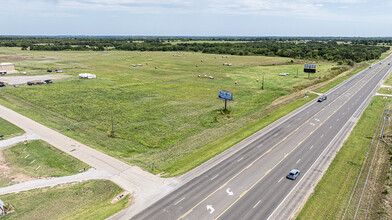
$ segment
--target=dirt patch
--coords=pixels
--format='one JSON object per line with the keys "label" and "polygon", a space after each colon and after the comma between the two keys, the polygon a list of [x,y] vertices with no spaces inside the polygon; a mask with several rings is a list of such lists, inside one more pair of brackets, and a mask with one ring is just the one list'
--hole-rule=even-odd
{"label": "dirt patch", "polygon": [[111,204],[117,203],[117,202],[121,200],[129,194],[131,194],[127,191],[125,191],[123,192],[117,196],[113,199],[111,200]]}
{"label": "dirt patch", "polygon": [[4,76],[0,77],[0,80],[6,83],[11,85],[18,84],[25,84],[30,81],[41,81],[49,79],[54,80],[58,80],[63,79],[70,78],[73,76],[61,74],[46,74],[44,75],[25,76]]}
{"label": "dirt patch", "polygon": [[13,173],[13,170],[10,166],[9,168],[9,164],[5,158],[4,159],[3,153],[4,152],[0,151],[0,176],[3,180],[4,179],[8,180],[12,182],[12,184],[15,184],[28,181],[30,180],[34,180],[35,178],[29,176],[24,174],[17,173]]}

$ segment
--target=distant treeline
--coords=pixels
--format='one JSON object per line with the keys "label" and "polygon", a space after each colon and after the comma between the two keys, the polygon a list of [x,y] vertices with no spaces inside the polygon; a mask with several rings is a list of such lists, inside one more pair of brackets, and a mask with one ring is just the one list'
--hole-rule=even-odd
{"label": "distant treeline", "polygon": [[[20,47],[24,50],[34,50],[57,51],[70,50],[81,51],[94,50],[92,51],[113,50],[138,51],[188,51],[219,54],[244,55],[259,55],[287,57],[301,59],[327,60],[345,63],[352,65],[357,62],[379,58],[382,53],[387,51],[392,42],[392,38],[310,38],[300,37],[296,38],[292,37],[245,37],[241,38],[237,37],[230,38],[224,37],[197,37],[193,38],[181,37],[177,38],[171,37],[142,37],[138,38],[134,37],[129,38],[125,37],[0,37],[0,46],[5,47]],[[203,41],[201,42],[192,42],[194,41]]]}

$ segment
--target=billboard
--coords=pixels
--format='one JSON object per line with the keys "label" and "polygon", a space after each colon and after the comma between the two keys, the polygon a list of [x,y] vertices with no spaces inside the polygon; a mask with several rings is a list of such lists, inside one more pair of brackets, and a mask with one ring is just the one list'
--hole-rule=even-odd
{"label": "billboard", "polygon": [[312,64],[304,64],[304,68],[316,69],[316,66],[318,65]]}
{"label": "billboard", "polygon": [[218,98],[227,100],[231,101],[233,96],[232,93],[232,92],[227,91],[223,90],[219,90],[218,97]]}
{"label": "billboard", "polygon": [[309,73],[316,73],[316,69],[317,65],[313,64],[304,64],[304,72]]}

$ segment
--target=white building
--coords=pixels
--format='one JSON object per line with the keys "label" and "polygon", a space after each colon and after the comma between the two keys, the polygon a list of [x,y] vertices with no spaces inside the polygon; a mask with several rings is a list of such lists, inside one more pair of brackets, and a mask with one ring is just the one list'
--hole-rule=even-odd
{"label": "white building", "polygon": [[15,65],[11,63],[1,63],[0,61],[0,71],[8,73],[12,73],[16,72],[15,67]]}

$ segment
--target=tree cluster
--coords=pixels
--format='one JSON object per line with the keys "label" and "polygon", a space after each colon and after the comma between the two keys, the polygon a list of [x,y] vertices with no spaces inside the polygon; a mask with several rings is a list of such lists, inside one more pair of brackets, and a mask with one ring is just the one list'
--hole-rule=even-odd
{"label": "tree cluster", "polygon": [[[0,37],[0,46],[5,47],[20,47],[24,50],[60,51],[67,50],[84,51],[91,50],[95,51],[110,50],[141,51],[187,51],[217,54],[246,55],[258,55],[287,57],[301,59],[328,60],[352,65],[356,62],[375,59],[379,58],[382,53],[387,51],[392,42],[392,38],[331,38],[279,37],[198,37],[191,38],[187,37],[79,37]],[[197,40],[203,42],[193,42]]]}

